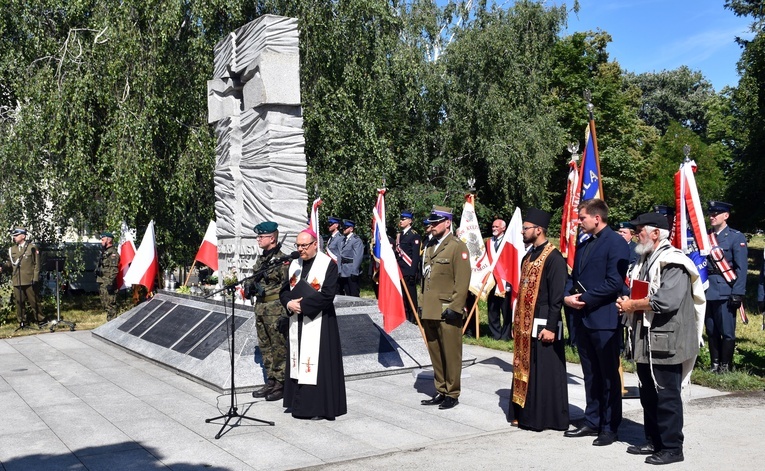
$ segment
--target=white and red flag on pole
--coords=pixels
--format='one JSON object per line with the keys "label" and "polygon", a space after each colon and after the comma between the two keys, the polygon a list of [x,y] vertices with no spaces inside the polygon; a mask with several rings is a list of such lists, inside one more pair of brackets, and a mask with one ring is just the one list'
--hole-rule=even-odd
{"label": "white and red flag on pole", "polygon": [[154,221],[152,220],[147,227],[140,245],[137,250],[133,261],[124,278],[125,283],[133,285],[141,285],[147,288],[148,292],[153,292],[154,287],[159,269],[155,238]]}
{"label": "white and red flag on pole", "polygon": [[310,229],[314,231],[317,236],[317,242],[318,250],[322,252],[322,239],[319,235],[321,234],[319,226],[319,221],[318,208],[323,202],[321,198],[316,198],[313,202],[309,220],[309,225]]}
{"label": "white and red flag on pole", "polygon": [[379,212],[380,203],[379,198],[384,198],[384,191],[378,196],[378,203],[373,209],[373,216],[376,251],[379,251],[379,276],[378,307],[383,316],[384,331],[390,333],[405,321],[404,303],[400,278],[400,270],[387,234],[384,220]]}
{"label": "white and red flag on pole", "polygon": [[712,247],[707,231],[703,211],[694,176],[697,168],[695,161],[690,160],[683,163],[675,176],[676,204],[676,215],[674,225],[672,245],[688,253],[690,244],[695,242],[696,247],[702,256],[708,255]]}
{"label": "white and red flag on pole", "polygon": [[218,270],[218,253],[216,227],[215,221],[210,221],[199,250],[195,258],[195,260],[200,262],[211,268],[214,272]]}
{"label": "white and red flag on pole", "polygon": [[[511,309],[515,310],[515,306],[519,291],[520,279],[521,261],[526,252],[522,234],[522,227],[523,223],[520,209],[517,206],[514,212],[490,269],[497,283],[502,282],[502,287],[504,292],[504,283],[510,284],[510,303]],[[505,293],[505,297],[509,293]]]}
{"label": "white and red flag on pole", "polygon": [[570,268],[573,268],[575,254],[577,242],[577,236],[579,225],[578,210],[581,194],[579,190],[580,186],[580,178],[578,166],[579,157],[574,152],[571,160],[568,164],[569,168],[565,198],[562,215],[560,242],[560,250]]}
{"label": "white and red flag on pole", "polygon": [[472,270],[469,289],[472,293],[484,300],[495,285],[494,279],[490,275],[491,271],[490,268],[491,262],[489,258],[486,254],[486,248],[481,233],[475,210],[475,195],[471,193],[465,194],[465,201],[462,212],[459,227],[456,232],[456,236],[465,243],[468,249],[470,265]]}
{"label": "white and red flag on pole", "polygon": [[118,253],[120,257],[119,269],[117,277],[117,286],[119,290],[130,288],[130,285],[124,283],[124,277],[127,272],[129,267],[133,260],[136,252],[136,248],[134,243],[135,235],[135,230],[128,227],[125,221],[123,221],[121,227],[120,243],[118,247]]}

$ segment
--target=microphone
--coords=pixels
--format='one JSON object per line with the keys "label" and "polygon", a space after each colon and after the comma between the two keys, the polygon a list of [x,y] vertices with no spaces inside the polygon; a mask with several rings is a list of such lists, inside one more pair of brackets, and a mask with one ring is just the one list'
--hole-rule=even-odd
{"label": "microphone", "polygon": [[289,261],[299,258],[299,252],[294,250],[291,254],[287,255],[277,258],[272,259],[270,262],[271,265],[276,265]]}

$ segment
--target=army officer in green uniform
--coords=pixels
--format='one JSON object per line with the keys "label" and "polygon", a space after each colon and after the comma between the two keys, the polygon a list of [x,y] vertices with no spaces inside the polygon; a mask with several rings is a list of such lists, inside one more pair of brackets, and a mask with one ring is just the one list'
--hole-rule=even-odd
{"label": "army officer in green uniform", "polygon": [[282,252],[282,247],[278,240],[278,223],[267,221],[254,226],[261,253],[252,269],[256,277],[245,285],[245,295],[250,298],[255,297],[256,326],[259,345],[268,382],[261,388],[253,392],[253,397],[264,398],[268,401],[277,401],[283,398],[287,353],[286,337],[280,328],[280,317],[285,330],[289,320],[279,299],[280,288],[288,278],[289,262],[277,262],[278,258],[290,256]]}
{"label": "army officer in green uniform", "polygon": [[[44,324],[45,320],[38,297],[40,262],[39,250],[35,244],[27,241],[27,230],[22,227],[17,227],[11,230],[11,235],[15,244],[8,251],[10,263],[6,263],[4,269],[10,271],[19,328],[24,328],[31,324]],[[26,317],[26,302],[30,306],[32,313],[28,321]]]}
{"label": "army officer in green uniform", "polygon": [[462,328],[464,317],[464,309],[468,293],[471,271],[467,246],[458,238],[451,234],[452,213],[450,208],[434,206],[428,220],[433,238],[424,252],[424,286],[422,306],[422,323],[433,368],[436,396],[430,399],[421,401],[421,405],[438,405],[440,409],[450,409],[457,405],[459,401],[462,360]]}
{"label": "army officer in green uniform", "polygon": [[120,257],[117,249],[113,243],[114,237],[112,232],[103,232],[100,236],[101,238],[102,250],[98,265],[96,272],[102,306],[107,314],[107,321],[111,320],[117,316],[117,293],[118,287],[116,286],[119,269],[119,263]]}

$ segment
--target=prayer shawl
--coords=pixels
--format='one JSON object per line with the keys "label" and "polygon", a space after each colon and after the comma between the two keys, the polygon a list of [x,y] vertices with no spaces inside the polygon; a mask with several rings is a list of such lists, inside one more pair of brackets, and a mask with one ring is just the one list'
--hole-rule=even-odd
{"label": "prayer shawl", "polygon": [[553,245],[548,243],[536,260],[532,261],[530,256],[523,261],[521,272],[521,281],[516,312],[516,322],[520,328],[514,330],[515,342],[513,367],[514,371],[513,378],[513,396],[512,401],[521,407],[525,406],[529,378],[531,357],[531,342],[536,333],[532,331],[534,322],[534,313],[545,260],[554,249]]}
{"label": "prayer shawl", "polygon": [[[691,287],[696,319],[697,340],[700,346],[703,342],[702,337],[706,307],[706,299],[702,282],[694,262],[680,250],[672,246],[668,240],[662,240],[654,251],[647,257],[643,256],[632,270],[630,279],[639,279],[644,263],[648,266],[647,276],[649,284],[648,298],[661,287],[661,271],[667,265],[679,265],[686,269],[691,278]],[[690,383],[691,373],[696,359],[696,355],[682,363],[682,388]],[[650,331],[651,325],[656,313],[646,310],[642,315],[643,325]],[[660,388],[653,374],[653,365],[650,353],[650,334],[649,337],[649,361],[654,382]],[[629,325],[633,325],[634,316],[638,313],[632,313],[627,316]]]}
{"label": "prayer shawl", "polygon": [[[321,336],[322,313],[319,313],[313,320],[306,316],[302,316],[302,324],[301,335],[298,339],[298,316],[290,316],[289,333],[289,339],[291,360],[290,377],[297,380],[299,384],[317,385],[317,373],[319,366],[319,351]],[[296,259],[290,265],[289,270],[290,290],[294,289],[298,281],[302,278],[317,291],[321,291],[329,264],[333,260],[328,256],[321,253],[317,253],[307,277],[302,277],[303,259]]]}

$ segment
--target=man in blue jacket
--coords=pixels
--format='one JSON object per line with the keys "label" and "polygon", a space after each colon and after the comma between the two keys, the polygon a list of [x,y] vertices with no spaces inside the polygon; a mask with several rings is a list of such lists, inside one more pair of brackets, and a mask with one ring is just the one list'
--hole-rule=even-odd
{"label": "man in blue jacket", "polygon": [[591,236],[577,247],[573,270],[568,279],[564,304],[573,310],[572,318],[584,377],[586,398],[585,421],[583,426],[563,433],[567,437],[597,436],[592,445],[599,446],[610,445],[618,439],[617,430],[622,419],[621,384],[619,375],[620,319],[615,303],[618,297],[626,291],[624,282],[629,263],[629,248],[622,238],[608,226],[608,206],[601,199],[589,199],[579,205],[579,215],[582,231]]}
{"label": "man in blue jacket", "polygon": [[707,304],[705,322],[708,339],[712,371],[722,373],[733,369],[733,356],[735,348],[735,340],[736,318],[745,294],[748,259],[746,238],[744,234],[728,226],[727,222],[733,205],[718,201],[709,201],[708,212],[712,229],[709,234],[713,252],[707,257],[708,286],[706,293]]}

